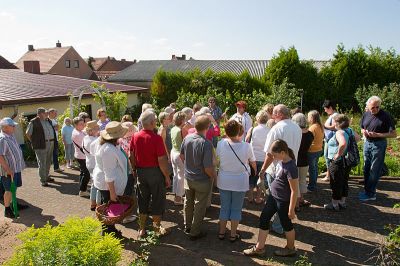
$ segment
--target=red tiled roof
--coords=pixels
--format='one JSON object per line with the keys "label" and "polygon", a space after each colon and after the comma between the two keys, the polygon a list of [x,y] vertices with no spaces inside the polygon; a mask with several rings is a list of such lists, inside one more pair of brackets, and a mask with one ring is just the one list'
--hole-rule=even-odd
{"label": "red tiled roof", "polygon": [[[89,80],[48,74],[42,75],[28,73],[20,70],[4,69],[0,69],[0,105],[14,104],[18,104],[30,102],[35,102],[48,101],[58,99],[67,99],[69,93],[77,94],[76,90],[82,87],[91,85],[93,81]],[[103,85],[111,91],[119,91],[128,93],[141,92],[148,92],[149,89],[145,88],[104,82],[95,82],[99,85]],[[90,95],[93,93],[89,92],[85,95]]]}
{"label": "red tiled roof", "polygon": [[42,73],[46,73],[50,71],[50,70],[60,59],[68,50],[72,48],[72,46],[66,46],[66,47],[44,48],[36,49],[33,51],[29,51],[24,54],[16,63],[16,66],[21,69],[24,69],[23,61],[39,61],[40,63],[40,72]]}
{"label": "red tiled roof", "polygon": [[0,56],[0,69],[18,69],[15,65],[11,63],[7,60],[4,57]]}
{"label": "red tiled roof", "polygon": [[[119,60],[117,60],[113,57],[104,57],[102,58],[93,58],[93,60],[91,63],[92,67],[94,71],[104,71],[102,68],[107,62],[107,70],[104,70],[107,71],[120,71],[135,63],[133,61]],[[88,62],[88,58],[84,61]]]}

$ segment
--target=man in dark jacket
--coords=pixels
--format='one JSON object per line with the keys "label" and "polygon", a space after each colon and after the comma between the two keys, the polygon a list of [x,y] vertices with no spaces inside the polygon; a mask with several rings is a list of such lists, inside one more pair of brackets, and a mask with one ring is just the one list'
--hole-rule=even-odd
{"label": "man in dark jacket", "polygon": [[37,109],[37,117],[31,120],[28,126],[26,133],[27,137],[31,142],[36,155],[37,160],[39,169],[39,173],[40,179],[42,186],[48,186],[48,182],[55,181],[50,177],[49,173],[52,160],[55,138],[55,131],[50,120],[48,118],[48,114],[46,110],[42,107]]}

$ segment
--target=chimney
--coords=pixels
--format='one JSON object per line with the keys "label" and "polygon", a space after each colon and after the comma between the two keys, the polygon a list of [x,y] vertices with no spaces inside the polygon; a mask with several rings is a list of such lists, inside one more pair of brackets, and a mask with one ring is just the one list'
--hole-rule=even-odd
{"label": "chimney", "polygon": [[134,64],[138,62],[137,61],[135,58],[133,62]]}
{"label": "chimney", "polygon": [[122,62],[125,62],[127,60],[125,59],[121,59]]}
{"label": "chimney", "polygon": [[172,60],[177,60],[176,55],[172,55]]}
{"label": "chimney", "polygon": [[28,51],[34,51],[34,46],[32,45],[28,45]]}
{"label": "chimney", "polygon": [[181,56],[182,60],[186,60],[186,55],[184,54],[182,54],[182,58]]}
{"label": "chimney", "polygon": [[24,72],[32,73],[33,74],[40,74],[40,65],[39,61],[24,61]]}
{"label": "chimney", "polygon": [[58,41],[56,44],[56,47],[59,48],[61,48],[61,44],[59,40]]}

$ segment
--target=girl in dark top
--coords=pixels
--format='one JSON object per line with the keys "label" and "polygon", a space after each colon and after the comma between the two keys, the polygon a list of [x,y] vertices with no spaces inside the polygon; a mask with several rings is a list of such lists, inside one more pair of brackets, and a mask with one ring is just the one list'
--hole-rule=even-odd
{"label": "girl in dark top", "polygon": [[285,141],[278,139],[272,143],[270,151],[276,161],[280,161],[276,170],[276,176],[270,187],[270,194],[260,217],[259,231],[257,244],[243,251],[245,255],[250,256],[263,255],[265,252],[265,242],[268,235],[269,225],[271,219],[276,212],[277,212],[286,235],[287,243],[286,247],[282,250],[274,251],[275,256],[296,256],[295,241],[295,233],[292,222],[291,220],[295,218],[295,209],[298,193],[298,172],[295,157],[292,150],[290,149]]}

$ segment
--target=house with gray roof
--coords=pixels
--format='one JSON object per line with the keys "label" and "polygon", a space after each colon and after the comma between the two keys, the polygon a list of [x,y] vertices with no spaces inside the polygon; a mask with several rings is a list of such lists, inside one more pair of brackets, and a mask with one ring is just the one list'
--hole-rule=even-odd
{"label": "house with gray roof", "polygon": [[[269,60],[200,60],[190,59],[188,60],[146,60],[140,61],[123,70],[115,75],[109,78],[108,81],[117,83],[130,85],[150,88],[153,78],[157,71],[161,69],[168,72],[189,72],[197,69],[204,72],[210,69],[211,70],[218,73],[227,72],[238,74],[248,71],[251,76],[255,77],[259,77],[263,76],[266,68],[268,66]],[[330,61],[313,61],[314,66],[318,69],[320,69]]]}

